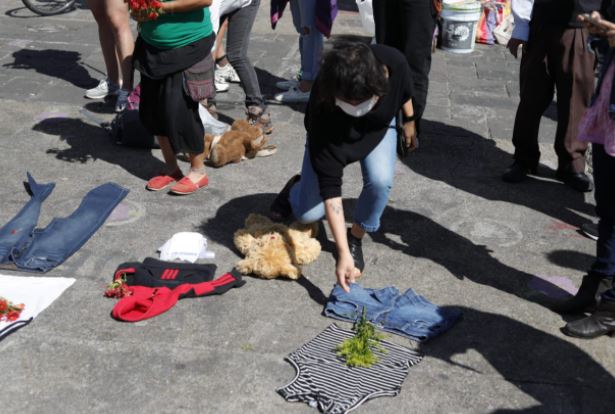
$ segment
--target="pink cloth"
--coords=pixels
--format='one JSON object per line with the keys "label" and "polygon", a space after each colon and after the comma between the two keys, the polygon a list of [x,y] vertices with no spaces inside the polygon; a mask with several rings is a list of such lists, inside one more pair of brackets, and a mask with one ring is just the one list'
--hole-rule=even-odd
{"label": "pink cloth", "polygon": [[615,58],[611,63],[603,79],[599,94],[594,104],[588,108],[581,120],[579,127],[579,140],[604,145],[605,152],[615,158],[615,120],[611,119],[608,112],[611,91],[615,74]]}

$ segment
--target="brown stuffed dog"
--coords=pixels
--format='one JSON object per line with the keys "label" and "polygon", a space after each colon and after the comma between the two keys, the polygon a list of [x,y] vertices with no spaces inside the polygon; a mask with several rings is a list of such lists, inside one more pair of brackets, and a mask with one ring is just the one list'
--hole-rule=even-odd
{"label": "brown stuffed dog", "polygon": [[253,125],[244,120],[237,120],[231,125],[231,130],[226,132],[220,136],[214,136],[210,134],[205,134],[205,155],[210,164],[215,167],[220,167],[229,163],[237,163],[244,159],[254,158],[261,149],[263,149],[267,141],[261,128]]}
{"label": "brown stuffed dog", "polygon": [[315,238],[318,228],[316,223],[304,225],[296,222],[288,226],[279,223],[275,223],[266,217],[258,214],[250,214],[245,221],[245,227],[235,232],[234,237],[234,243],[237,249],[246,257],[237,263],[236,269],[245,274],[249,274],[266,279],[271,279],[283,276],[295,280],[301,276],[301,266],[313,262],[319,255],[321,251],[321,245]]}

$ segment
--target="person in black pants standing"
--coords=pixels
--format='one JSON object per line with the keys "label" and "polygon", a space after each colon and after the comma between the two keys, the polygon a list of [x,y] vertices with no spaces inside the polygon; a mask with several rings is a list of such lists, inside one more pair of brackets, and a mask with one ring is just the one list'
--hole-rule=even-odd
{"label": "person in black pants standing", "polygon": [[[574,189],[581,192],[591,191],[593,186],[591,180],[585,173],[585,155],[588,144],[578,140],[579,121],[589,104],[593,92],[595,79],[594,71],[595,57],[588,45],[589,35],[577,19],[578,15],[600,9],[601,0],[513,0],[512,6],[515,17],[515,28],[529,25],[529,33],[522,38],[514,32],[508,48],[516,58],[518,46],[524,46],[520,70],[520,102],[517,110],[513,132],[513,143],[515,147],[514,162],[501,177],[505,182],[514,183],[523,181],[528,174],[536,172],[540,157],[538,134],[541,117],[552,101],[555,91],[557,92],[557,108],[558,122],[555,140],[555,151],[558,157],[558,167],[556,177]],[[532,10],[521,20],[515,10],[520,8]]]}
{"label": "person in black pants standing", "polygon": [[416,120],[417,132],[420,132],[420,122],[425,109],[427,97],[431,64],[432,42],[436,25],[437,13],[436,6],[441,0],[373,0],[373,8],[377,43],[395,47],[405,55],[409,65],[414,89],[413,101]]}

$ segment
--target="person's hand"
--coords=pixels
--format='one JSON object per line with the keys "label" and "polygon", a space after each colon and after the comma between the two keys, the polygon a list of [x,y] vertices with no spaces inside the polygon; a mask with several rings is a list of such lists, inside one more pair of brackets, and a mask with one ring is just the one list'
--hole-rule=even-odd
{"label": "person's hand", "polygon": [[413,151],[418,148],[418,143],[416,127],[416,121],[411,121],[403,124],[403,132],[405,143],[405,145],[409,152]]}
{"label": "person's hand", "polygon": [[526,43],[526,41],[520,39],[512,38],[508,41],[507,47],[509,51],[517,60],[518,56],[518,52],[520,47],[524,47]]}
{"label": "person's hand", "polygon": [[349,284],[354,283],[357,277],[359,277],[360,273],[359,269],[355,267],[353,259],[349,252],[345,252],[339,255],[336,265],[336,273],[338,284],[342,287],[345,292],[350,292]]}

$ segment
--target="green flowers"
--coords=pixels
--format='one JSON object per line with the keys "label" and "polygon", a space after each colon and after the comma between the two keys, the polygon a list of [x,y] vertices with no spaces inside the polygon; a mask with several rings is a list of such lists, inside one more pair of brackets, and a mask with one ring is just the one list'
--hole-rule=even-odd
{"label": "green flowers", "polygon": [[376,333],[375,328],[371,323],[366,320],[366,309],[363,308],[362,317],[354,324],[353,329],[356,333],[354,337],[346,340],[336,347],[336,354],[345,360],[347,366],[354,367],[369,367],[378,362],[378,358],[374,352],[386,353],[386,350],[380,345],[380,341],[386,337],[382,334]]}

